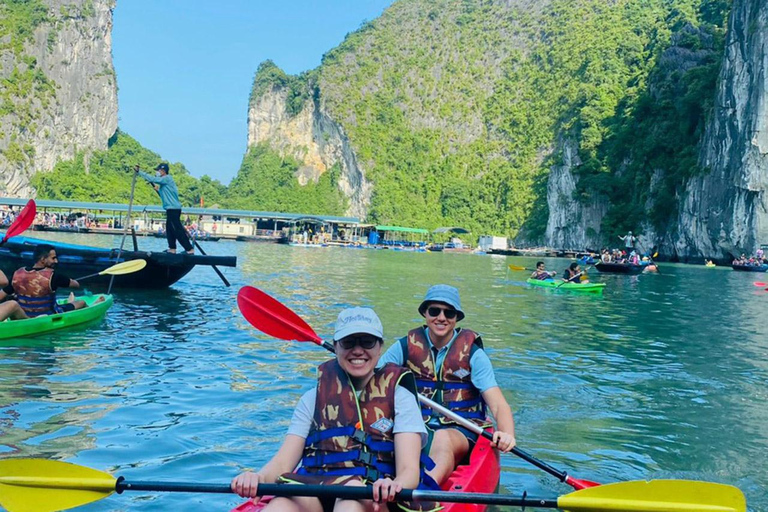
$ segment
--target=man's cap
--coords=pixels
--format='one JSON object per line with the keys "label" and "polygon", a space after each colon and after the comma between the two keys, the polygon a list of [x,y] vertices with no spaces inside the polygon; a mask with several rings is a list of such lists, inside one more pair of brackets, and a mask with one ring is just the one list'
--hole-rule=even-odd
{"label": "man's cap", "polygon": [[380,320],[376,313],[370,308],[362,307],[354,307],[343,310],[338,316],[335,326],[334,342],[353,334],[369,334],[381,339],[383,339],[383,328]]}
{"label": "man's cap", "polygon": [[161,163],[154,169],[157,170],[164,170],[165,172],[169,172],[169,165],[166,163]]}
{"label": "man's cap", "polygon": [[431,287],[427,292],[423,301],[418,308],[419,313],[424,316],[429,303],[439,302],[450,306],[458,312],[457,317],[457,321],[461,321],[465,316],[460,303],[459,291],[454,287],[443,284],[439,284]]}

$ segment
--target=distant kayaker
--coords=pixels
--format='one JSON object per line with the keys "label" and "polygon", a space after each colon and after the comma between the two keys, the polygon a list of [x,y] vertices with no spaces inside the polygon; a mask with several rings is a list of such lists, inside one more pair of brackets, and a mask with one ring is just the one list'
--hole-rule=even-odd
{"label": "distant kayaker", "polygon": [[[379,364],[393,363],[411,369],[415,373],[420,394],[434,400],[480,426],[492,426],[486,415],[486,405],[496,420],[497,428],[493,435],[493,444],[506,453],[516,445],[512,411],[497,383],[491,362],[484,350],[480,335],[468,329],[456,328],[456,324],[464,318],[458,290],[452,286],[440,284],[431,287],[417,310],[426,320],[426,325],[412,330],[387,350]],[[477,434],[434,413],[422,411],[431,437],[429,455],[435,463],[435,468],[427,472],[434,480],[441,484],[472,449],[478,438]]]}
{"label": "distant kayaker", "polygon": [[[10,284],[3,288],[0,299],[6,296],[16,295],[17,301],[28,318],[43,315],[61,313],[83,308],[87,306],[86,302],[82,300],[76,300],[71,292],[67,303],[58,304],[56,300],[56,291],[60,288],[79,288],[79,283],[60,272],[54,270],[58,260],[55,248],[47,243],[36,246],[33,256],[35,263],[31,266],[19,268],[14,274]],[[98,302],[104,301],[103,296]]]}
{"label": "distant kayaker", "polygon": [[180,218],[182,206],[179,199],[177,187],[173,179],[169,174],[169,165],[166,163],[161,163],[155,169],[157,176],[152,176],[140,170],[139,164],[134,169],[140,176],[153,185],[157,185],[156,189],[162,201],[162,205],[166,212],[166,235],[169,248],[167,252],[175,254],[177,250],[176,241],[178,240],[188,254],[194,254],[194,249],[188,237],[186,230],[182,224]]}
{"label": "distant kayaker", "polygon": [[536,269],[531,275],[531,279],[544,280],[552,279],[557,273],[553,271],[546,271],[544,262],[540,261],[536,263]]}
{"label": "distant kayaker", "polygon": [[630,253],[634,248],[635,243],[637,239],[632,233],[632,231],[628,231],[627,235],[618,237],[625,242],[626,253]]}
{"label": "distant kayaker", "polygon": [[[299,482],[307,484],[372,485],[374,500],[384,502],[393,501],[395,494],[404,488],[416,488],[421,480],[420,453],[428,438],[416,397],[416,383],[412,372],[399,366],[389,365],[376,369],[382,351],[383,333],[381,322],[375,312],[368,308],[348,308],[340,313],[336,322],[334,338],[335,358],[319,365],[317,386],[303,394],[299,401],[282,445],[275,456],[257,472],[245,472],[232,479],[232,491],[243,497],[255,497],[260,483]],[[335,511],[359,510],[372,511],[380,508],[368,500],[360,502],[362,508],[342,499],[302,497],[291,498],[282,497],[271,500],[264,511],[286,510]]]}

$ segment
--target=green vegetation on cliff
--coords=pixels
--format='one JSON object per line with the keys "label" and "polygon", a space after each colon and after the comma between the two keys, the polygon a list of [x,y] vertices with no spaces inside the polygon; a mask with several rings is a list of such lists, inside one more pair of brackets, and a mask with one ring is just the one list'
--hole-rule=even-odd
{"label": "green vegetation on cliff", "polygon": [[30,144],[21,144],[16,141],[15,132],[22,133],[35,129],[35,122],[39,117],[41,110],[48,108],[56,93],[56,84],[46,76],[40,68],[35,58],[24,54],[24,46],[33,40],[35,28],[51,21],[47,5],[40,0],[4,0],[0,5],[0,57],[7,56],[7,60],[13,63],[13,69],[0,69],[0,118],[9,117],[14,132],[6,150],[1,153],[11,165],[21,165],[34,157],[34,152]]}
{"label": "green vegetation on cliff", "polygon": [[[561,162],[559,151],[567,139],[576,142],[582,164],[575,171],[579,178],[577,199],[586,202],[604,197],[616,205],[604,223],[607,233],[647,218],[662,226],[674,212],[674,194],[686,178],[697,171],[696,158],[701,132],[713,100],[729,0],[615,0],[511,0],[399,0],[379,18],[364,25],[327,54],[310,80],[287,76],[270,61],[259,68],[252,97],[261,94],[271,83],[290,88],[298,101],[317,87],[321,106],[345,129],[360,164],[374,185],[369,221],[419,226],[461,225],[477,231],[515,235],[525,230],[529,239],[542,235],[546,222],[546,178],[550,167]],[[293,100],[288,113],[300,110]]]}
{"label": "green vegetation on cliff", "polygon": [[329,215],[343,215],[346,208],[345,200],[338,187],[339,168],[335,166],[323,174],[316,183],[310,180],[305,186],[300,186],[296,176],[301,165],[293,158],[281,156],[266,146],[260,145],[249,149],[244,159],[239,172],[228,187],[226,204],[230,207],[236,209]]}
{"label": "green vegetation on cliff", "polygon": [[[73,201],[127,203],[130,197],[133,168],[137,163],[145,172],[152,173],[155,166],[162,160],[159,155],[143,147],[134,139],[125,133],[118,131],[109,142],[109,148],[104,151],[97,151],[88,156],[86,169],[86,157],[80,152],[74,160],[59,162],[51,172],[37,173],[31,179],[31,185],[37,189],[38,198]],[[198,206],[202,197],[206,206],[220,205],[226,192],[226,187],[216,180],[204,176],[198,180],[190,175],[183,164],[170,164],[170,171],[178,187],[181,203],[186,206]],[[138,178],[133,201],[137,204],[160,204],[159,196],[145,180]]]}

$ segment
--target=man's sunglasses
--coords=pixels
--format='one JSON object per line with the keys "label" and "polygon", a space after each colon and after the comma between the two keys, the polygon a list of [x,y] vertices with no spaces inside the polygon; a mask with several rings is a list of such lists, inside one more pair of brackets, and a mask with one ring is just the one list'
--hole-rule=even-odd
{"label": "man's sunglasses", "polygon": [[446,309],[433,306],[428,308],[427,309],[427,314],[430,316],[435,318],[439,316],[442,311],[446,319],[452,319],[456,317],[458,313],[458,311],[454,309]]}
{"label": "man's sunglasses", "polygon": [[359,345],[362,348],[368,350],[374,348],[376,344],[380,342],[379,338],[372,336],[348,336],[338,341],[339,345],[345,350],[349,350],[355,347],[355,345]]}

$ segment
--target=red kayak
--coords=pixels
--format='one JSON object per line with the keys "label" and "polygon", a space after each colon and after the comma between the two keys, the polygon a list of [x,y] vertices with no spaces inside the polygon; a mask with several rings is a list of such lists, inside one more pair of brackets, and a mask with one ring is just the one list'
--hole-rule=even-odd
{"label": "red kayak", "polygon": [[[471,454],[469,464],[458,466],[448,479],[442,486],[444,491],[486,493],[496,492],[500,477],[500,469],[499,452],[490,446],[490,441],[481,436]],[[487,505],[448,503],[443,503],[444,507],[443,512],[483,512],[487,509]],[[261,511],[270,499],[265,497],[257,502],[250,500],[231,510],[231,512],[256,512]]]}

